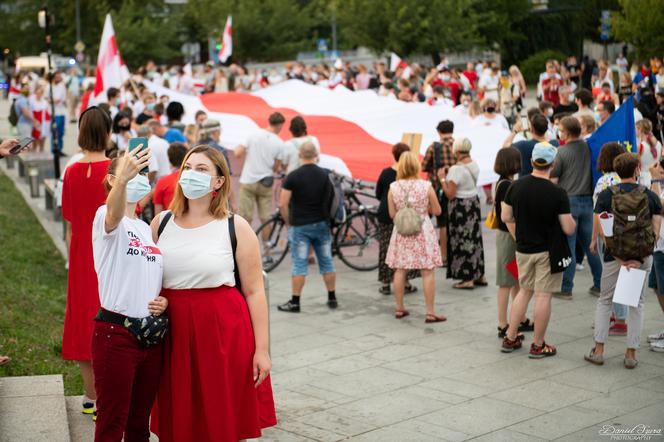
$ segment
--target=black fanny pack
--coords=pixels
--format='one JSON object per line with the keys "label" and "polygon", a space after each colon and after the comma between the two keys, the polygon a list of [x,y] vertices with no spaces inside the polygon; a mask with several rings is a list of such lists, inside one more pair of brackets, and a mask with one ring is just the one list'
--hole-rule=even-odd
{"label": "black fanny pack", "polygon": [[158,316],[152,315],[141,318],[133,318],[117,313],[106,310],[102,308],[93,320],[122,326],[132,333],[143,346],[148,347],[159,344],[163,339],[167,332],[169,323],[167,314],[162,314]]}
{"label": "black fanny pack", "polygon": [[259,181],[260,184],[266,187],[272,187],[272,186],[274,182],[274,177],[272,176],[268,176],[266,177],[265,177],[260,180]]}

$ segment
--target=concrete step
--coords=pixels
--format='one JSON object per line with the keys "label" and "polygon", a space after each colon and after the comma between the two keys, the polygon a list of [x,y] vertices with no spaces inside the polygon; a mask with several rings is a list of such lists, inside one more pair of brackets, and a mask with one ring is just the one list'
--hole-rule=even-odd
{"label": "concrete step", "polygon": [[38,442],[42,441],[55,442],[69,442],[70,438],[62,375],[46,375],[44,376],[7,377],[0,378],[0,442]]}

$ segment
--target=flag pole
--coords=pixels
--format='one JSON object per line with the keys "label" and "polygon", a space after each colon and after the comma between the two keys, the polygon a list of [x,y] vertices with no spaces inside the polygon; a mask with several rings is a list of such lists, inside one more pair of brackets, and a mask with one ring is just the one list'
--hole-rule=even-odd
{"label": "flag pole", "polygon": [[45,42],[47,55],[49,90],[49,96],[51,107],[51,130],[54,172],[54,176],[56,180],[60,178],[60,151],[61,147],[57,136],[57,126],[55,114],[55,104],[53,100],[53,80],[54,74],[52,66],[52,52],[51,45],[50,24],[51,19],[48,10],[47,6],[44,6],[40,12],[44,18]]}

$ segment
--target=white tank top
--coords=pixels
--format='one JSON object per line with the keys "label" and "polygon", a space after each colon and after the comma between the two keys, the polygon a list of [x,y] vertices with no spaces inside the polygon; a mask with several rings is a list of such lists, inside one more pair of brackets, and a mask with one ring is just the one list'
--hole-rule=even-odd
{"label": "white tank top", "polygon": [[[222,220],[214,220],[202,226],[195,228],[183,228],[177,225],[173,217],[171,217],[161,234],[157,243],[163,257],[163,288],[174,289],[214,288],[222,285],[235,286],[233,255],[227,218]],[[159,216],[161,220],[166,212],[162,212]]]}

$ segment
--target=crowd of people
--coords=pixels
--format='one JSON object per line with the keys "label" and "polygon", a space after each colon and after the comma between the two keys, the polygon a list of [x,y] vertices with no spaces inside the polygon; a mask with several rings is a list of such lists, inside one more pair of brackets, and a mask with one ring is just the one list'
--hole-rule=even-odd
{"label": "crowd of people", "polygon": [[[69,272],[62,358],[79,362],[85,390],[82,411],[97,417],[96,441],[147,440],[150,425],[162,440],[236,440],[260,436],[260,429],[276,424],[269,374],[267,311],[261,269],[267,255],[266,237],[257,238],[251,227],[255,212],[262,223],[272,215],[275,177],[285,175],[277,204],[290,232],[292,297],[277,309],[298,314],[312,249],[327,290],[327,307],[338,308],[330,226],[335,190],[327,171],[317,165],[321,146],[300,115],[288,122],[291,139],[285,142],[278,136],[287,120],[277,111],[233,151],[220,145],[221,124],[200,111],[191,125],[182,124],[183,104],[150,92],[143,79],[187,93],[197,93],[193,76],[182,69],[173,74],[149,63],[124,88],[108,88],[105,102],[89,107],[89,92],[74,94],[76,75],[54,74],[57,137],[64,133],[66,115],[78,123],[80,152],[70,158],[60,183],[63,218],[68,222]],[[549,60],[538,84],[539,105],[525,110],[526,85],[516,65],[503,72],[497,63],[469,63],[464,71],[442,63],[430,69],[411,66],[391,72],[380,62],[369,68],[344,64],[310,67],[297,63],[259,77],[234,64],[226,71],[205,65],[203,91],[249,90],[292,78],[330,87],[342,85],[355,90],[371,89],[396,99],[452,106],[486,123],[511,129],[496,155],[494,170],[500,180],[485,192],[493,210],[486,225],[496,231],[497,332],[503,353],[521,349],[525,332],[534,332],[529,354],[532,359],[556,355],[556,347],[545,341],[553,296],[571,301],[577,268],[586,260],[593,276],[589,293],[598,297],[592,347],[585,360],[602,365],[607,335],[627,335],[624,367],[635,368],[642,329],[645,284],[635,307],[611,303],[621,267],[645,270],[664,313],[664,246],[661,229],[664,172],[661,143],[664,108],[663,69],[656,58],[631,75],[619,57],[620,83],[614,85],[609,64],[577,63],[573,56],[564,63]],[[435,128],[439,136],[421,158],[402,142],[392,147],[394,162],[377,177],[380,294],[394,294],[396,320],[408,316],[403,295],[417,290],[413,282],[421,277],[426,304],[425,323],[439,323],[448,319],[435,310],[435,270],[442,266],[458,291],[487,285],[477,164],[469,138],[455,137],[454,122],[445,119]],[[626,100],[635,100],[637,144],[630,153],[621,143],[605,143],[596,164],[603,177],[594,183],[588,139]],[[50,119],[43,79],[19,75],[20,94],[13,104],[19,136],[45,135]],[[664,330],[649,336],[651,350],[664,352]],[[231,164],[242,159],[238,190],[231,187]],[[613,218],[615,235],[602,229],[601,217]],[[528,303],[535,297],[532,320],[527,315]],[[15,141],[0,146],[2,157]]]}

